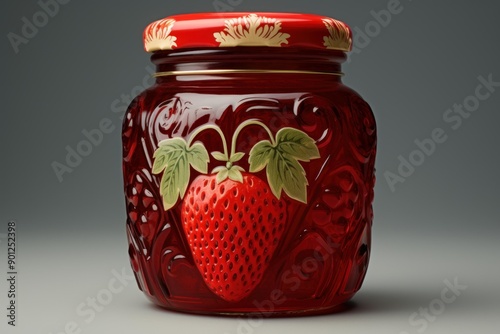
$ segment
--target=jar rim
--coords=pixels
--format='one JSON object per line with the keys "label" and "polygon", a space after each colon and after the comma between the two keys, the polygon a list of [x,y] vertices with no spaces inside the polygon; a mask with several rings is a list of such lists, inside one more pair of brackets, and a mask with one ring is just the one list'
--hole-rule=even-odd
{"label": "jar rim", "polygon": [[341,65],[346,59],[346,53],[339,51],[316,50],[308,52],[302,52],[298,49],[286,48],[276,48],[256,47],[250,48],[234,47],[232,48],[212,48],[156,51],[152,53],[151,60],[156,66],[156,72],[155,77],[160,77],[182,75],[205,75],[272,74],[314,74],[336,76],[342,76]]}

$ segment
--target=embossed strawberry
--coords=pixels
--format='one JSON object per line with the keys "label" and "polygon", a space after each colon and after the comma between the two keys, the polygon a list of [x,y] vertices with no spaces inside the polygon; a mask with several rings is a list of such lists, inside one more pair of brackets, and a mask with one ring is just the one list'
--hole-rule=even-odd
{"label": "embossed strawberry", "polygon": [[160,224],[162,215],[160,210],[161,205],[156,196],[153,186],[151,176],[147,170],[143,171],[138,171],[132,174],[132,176],[128,181],[125,191],[126,195],[126,202],[128,209],[128,222],[132,228],[136,229],[142,237],[140,243],[141,251],[148,254],[156,232]]}
{"label": "embossed strawberry", "polygon": [[[194,261],[206,284],[212,291],[226,301],[238,301],[249,295],[260,282],[284,231],[286,223],[286,205],[281,197],[282,191],[290,198],[307,204],[307,180],[305,171],[299,161],[308,161],[319,157],[319,151],[313,140],[302,131],[292,128],[281,128],[274,137],[268,127],[258,120],[251,119],[240,124],[233,134],[229,153],[224,135],[219,127],[214,125],[204,125],[195,130],[187,141],[181,138],[173,138],[162,141],[154,154],[153,174],[163,173],[160,186],[164,209],[169,210],[181,199],[181,221]],[[249,152],[249,173],[236,164],[246,155],[242,152],[235,152],[238,135],[246,126],[259,126],[265,129],[271,140],[263,140],[255,144]],[[224,164],[214,168],[208,176],[209,154],[202,142],[192,142],[199,133],[207,130],[214,130],[220,135],[224,152],[211,152],[212,158]],[[254,174],[266,169],[267,184]],[[190,166],[200,173],[190,184]]]}
{"label": "embossed strawberry", "polygon": [[217,175],[199,176],[191,184],[183,201],[181,211],[181,221],[196,264],[206,283],[212,291],[227,301],[237,301],[248,295],[260,281],[281,238],[286,220],[286,211],[285,204],[274,196],[266,183],[254,175],[243,173],[241,182],[229,178],[217,183]]}

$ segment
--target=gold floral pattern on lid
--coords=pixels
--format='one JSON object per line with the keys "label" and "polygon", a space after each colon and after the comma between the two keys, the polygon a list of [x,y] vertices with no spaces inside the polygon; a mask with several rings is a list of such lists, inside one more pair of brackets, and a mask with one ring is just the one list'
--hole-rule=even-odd
{"label": "gold floral pattern on lid", "polygon": [[152,23],[144,30],[144,48],[149,52],[177,49],[189,49],[235,47],[272,47],[291,48],[307,50],[328,50],[332,52],[346,52],[352,49],[352,33],[348,26],[342,22],[326,16],[311,14],[288,13],[252,12],[228,12],[226,13],[195,13],[170,16]]}
{"label": "gold floral pattern on lid", "polygon": [[170,50],[177,46],[175,42],[178,38],[170,35],[175,22],[176,21],[172,19],[166,18],[165,19],[159,20],[152,23],[145,29],[144,34],[144,39],[145,51],[150,52],[156,50]]}
{"label": "gold floral pattern on lid", "polygon": [[323,21],[328,30],[330,36],[324,36],[324,46],[329,49],[347,51],[351,50],[352,44],[352,39],[350,30],[347,25],[337,20],[330,18],[326,18],[328,19],[323,19]]}
{"label": "gold floral pattern on lid", "polygon": [[225,20],[225,27],[224,31],[214,33],[215,40],[220,43],[219,47],[250,46],[262,46],[279,47],[283,44],[288,44],[289,34],[280,32],[281,28],[281,22],[274,18],[270,18],[263,16],[259,16],[253,13],[245,16],[234,19]]}

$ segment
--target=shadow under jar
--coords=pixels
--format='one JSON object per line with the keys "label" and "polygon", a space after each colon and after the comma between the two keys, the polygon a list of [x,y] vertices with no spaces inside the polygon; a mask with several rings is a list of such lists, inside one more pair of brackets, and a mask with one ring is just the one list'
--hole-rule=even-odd
{"label": "shadow under jar", "polygon": [[123,167],[130,260],[140,289],[155,303],[168,309],[194,313],[236,315],[256,313],[274,316],[331,313],[352,297],[362,284],[369,262],[376,141],[375,121],[370,106],[355,92],[341,83],[341,65],[351,47],[352,35],[348,27],[340,21],[316,15],[272,13],[181,14],[157,21],[147,27],[144,36],[146,50],[150,52],[157,71],[155,84],[135,98],[127,110],[123,126]]}

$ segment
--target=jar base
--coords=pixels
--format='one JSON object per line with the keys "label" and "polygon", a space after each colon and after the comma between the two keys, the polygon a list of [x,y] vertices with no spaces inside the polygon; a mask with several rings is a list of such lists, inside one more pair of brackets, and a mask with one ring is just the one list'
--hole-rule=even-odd
{"label": "jar base", "polygon": [[179,305],[175,306],[168,306],[155,303],[155,307],[161,308],[163,310],[171,311],[179,313],[200,315],[204,316],[227,317],[278,318],[312,316],[340,313],[353,309],[357,304],[351,301],[351,299],[355,294],[342,297],[336,304],[324,307],[306,307],[298,305],[296,306],[281,306],[273,308],[273,310],[263,310],[255,307],[251,308],[218,309],[208,310],[204,308],[189,307]]}

